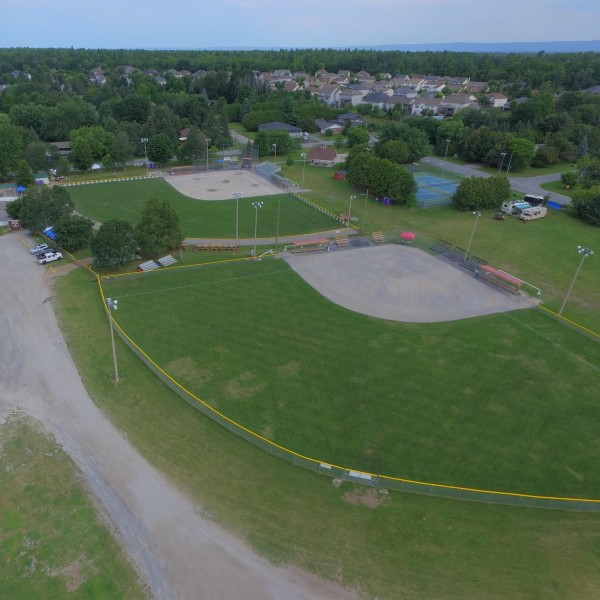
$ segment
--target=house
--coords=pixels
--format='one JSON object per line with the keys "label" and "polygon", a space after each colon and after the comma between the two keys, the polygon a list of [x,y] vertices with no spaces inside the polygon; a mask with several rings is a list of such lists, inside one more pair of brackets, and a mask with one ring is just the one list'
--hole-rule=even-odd
{"label": "house", "polygon": [[391,97],[382,93],[371,93],[366,96],[362,99],[362,104],[370,104],[374,107],[384,110],[387,104]]}
{"label": "house", "polygon": [[191,131],[191,128],[187,127],[180,131],[179,140],[181,143],[186,142]]}
{"label": "house", "polygon": [[319,166],[327,166],[331,167],[335,164],[337,155],[335,148],[322,146],[324,147],[310,148],[308,151],[307,157],[311,164]]}
{"label": "house", "polygon": [[404,83],[405,86],[407,86],[411,87],[417,91],[421,90],[426,81],[426,77],[418,75],[420,76],[414,76]]}
{"label": "house", "polygon": [[315,124],[320,133],[324,134],[328,131],[332,131],[333,134],[341,134],[344,130],[344,126],[338,123],[330,122],[323,119],[316,119]]}
{"label": "house", "polygon": [[479,108],[479,104],[474,96],[466,94],[453,93],[444,98],[439,105],[439,113],[446,117],[453,116],[457,112],[465,108]]}
{"label": "house", "polygon": [[465,87],[465,91],[469,93],[479,93],[486,92],[489,88],[488,82],[469,81]]}
{"label": "house", "polygon": [[293,138],[301,138],[303,134],[303,130],[295,126],[280,122],[270,122],[258,125],[258,131],[285,131]]}
{"label": "house", "polygon": [[68,141],[63,141],[61,142],[51,142],[51,145],[55,146],[58,150],[60,155],[65,157],[69,157],[71,153],[71,143]]}
{"label": "house", "polygon": [[355,113],[349,112],[338,116],[333,121],[345,127],[349,125],[352,126],[360,126],[365,124],[363,117]]}
{"label": "house", "polygon": [[350,78],[351,74],[350,70],[340,69],[339,71],[338,69],[337,75],[340,77]]}
{"label": "house", "polygon": [[192,79],[200,79],[205,77],[207,73],[206,71],[202,69],[198,69],[191,75]]}
{"label": "house", "polygon": [[31,74],[28,73],[20,70],[14,70],[10,73],[14,79],[24,78],[25,79],[31,80]]}
{"label": "house", "polygon": [[396,89],[394,93],[395,96],[410,98],[414,98],[418,96],[418,92],[414,88],[406,86],[401,86]]}
{"label": "house", "polygon": [[365,94],[358,90],[351,89],[345,88],[340,89],[340,97],[339,97],[341,105],[345,104],[349,104],[355,106],[360,104]]}
{"label": "house", "polygon": [[339,86],[333,85],[321,85],[315,95],[320,101],[330,106],[334,107],[339,106],[340,102],[340,96],[341,90]]}
{"label": "house", "polygon": [[385,106],[385,110],[392,110],[398,106],[402,108],[404,112],[408,114],[412,114],[412,106],[415,101],[415,98],[410,98],[403,96],[391,96]]}
{"label": "house", "polygon": [[280,69],[278,70],[274,70],[273,72],[273,76],[275,80],[280,81],[289,81],[293,79],[293,76],[290,70],[286,69]]}
{"label": "house", "polygon": [[490,103],[490,107],[495,108],[500,108],[504,109],[508,101],[508,97],[500,93],[495,92],[484,95],[489,99]]}
{"label": "house", "polygon": [[96,67],[90,71],[89,76],[89,80],[93,83],[100,85],[104,85],[107,81],[104,73],[102,67]]}
{"label": "house", "polygon": [[296,81],[292,80],[290,81],[286,81],[283,83],[283,87],[284,91],[289,92],[295,92],[301,89],[301,87]]}
{"label": "house", "polygon": [[439,111],[439,107],[443,99],[437,98],[431,98],[423,97],[421,98],[417,98],[412,101],[411,110],[410,114],[414,115],[418,115],[429,114],[437,115]]}

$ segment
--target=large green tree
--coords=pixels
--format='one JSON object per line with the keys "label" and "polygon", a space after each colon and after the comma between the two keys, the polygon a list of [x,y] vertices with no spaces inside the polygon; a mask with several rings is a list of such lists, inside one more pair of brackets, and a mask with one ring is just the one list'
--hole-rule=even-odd
{"label": "large green tree", "polygon": [[135,256],[137,245],[133,228],[127,221],[117,219],[113,219],[103,223],[97,233],[92,239],[90,245],[93,258],[93,264],[97,267],[114,267],[121,266],[133,260]]}
{"label": "large green tree", "polygon": [[150,160],[157,163],[162,164],[168,163],[173,157],[175,153],[175,143],[173,142],[171,137],[164,133],[159,133],[151,138],[147,147],[147,153]]}
{"label": "large green tree", "polygon": [[574,215],[583,221],[600,228],[600,185],[595,186],[584,190],[579,190],[573,193],[572,200],[571,209]]}
{"label": "large green tree", "polygon": [[37,186],[27,191],[22,198],[19,216],[23,227],[32,231],[41,231],[47,227],[56,225],[59,221],[73,212],[74,204],[68,192],[65,188],[58,186]]}
{"label": "large green tree", "polygon": [[75,251],[85,247],[89,244],[93,234],[93,222],[86,218],[75,215],[68,215],[59,220],[53,228],[57,236],[57,243],[63,248],[69,251]]}
{"label": "large green tree", "polygon": [[474,177],[465,177],[461,182],[452,198],[454,205],[460,210],[478,210],[490,208],[499,208],[502,202],[510,196],[511,190],[509,181],[507,177],[501,175],[488,178]]}
{"label": "large green tree", "polygon": [[0,119],[0,180],[5,181],[13,173],[22,154],[23,150],[23,139],[18,128],[8,123],[8,119]]}
{"label": "large green tree", "polygon": [[178,216],[167,201],[162,202],[156,198],[151,198],[145,205],[140,222],[135,229],[136,239],[142,255],[155,258],[167,251],[177,248],[184,239],[180,228]]}

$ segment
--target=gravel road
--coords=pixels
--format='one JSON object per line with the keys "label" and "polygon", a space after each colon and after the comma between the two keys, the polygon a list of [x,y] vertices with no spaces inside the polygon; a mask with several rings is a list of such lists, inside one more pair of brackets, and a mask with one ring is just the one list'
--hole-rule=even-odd
{"label": "gravel road", "polygon": [[28,251],[31,241],[23,232],[0,236],[0,329],[0,424],[13,410],[20,410],[41,421],[79,466],[90,488],[105,509],[130,555],[139,568],[155,599],[178,599],[277,600],[354,599],[356,595],[333,584],[291,568],[276,567],[262,559],[233,535],[199,516],[200,509],[139,455],[124,437],[92,402],[81,382],[54,315],[51,282],[67,264],[55,264],[57,274],[37,264]]}

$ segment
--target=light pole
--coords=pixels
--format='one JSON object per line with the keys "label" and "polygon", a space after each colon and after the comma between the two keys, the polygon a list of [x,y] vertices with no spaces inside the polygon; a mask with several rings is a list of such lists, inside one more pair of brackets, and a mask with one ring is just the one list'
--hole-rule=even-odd
{"label": "light pole", "polygon": [[232,193],[232,195],[236,200],[236,247],[239,246],[239,199],[243,197],[243,193],[237,192]]}
{"label": "light pole", "polygon": [[209,145],[211,141],[210,138],[206,138],[206,168],[207,174],[209,171]]}
{"label": "light pole", "polygon": [[144,147],[145,158],[145,162],[147,175],[147,177],[149,173],[148,164],[147,150],[148,138],[144,137],[140,140]]}
{"label": "light pole", "polygon": [[365,225],[366,213],[368,198],[369,192],[368,188],[367,188],[365,196],[365,201],[363,211],[362,225],[361,232],[363,235],[365,231]]}
{"label": "light pole", "polygon": [[118,307],[118,302],[116,299],[106,298],[111,335],[111,342],[113,358],[114,374],[114,381],[115,385],[119,383],[119,376],[116,353],[114,335],[114,328],[112,312],[113,310],[116,311]]}
{"label": "light pole", "polygon": [[507,175],[508,177],[509,173],[511,166],[512,160],[514,153],[514,151],[512,151],[510,155],[509,160],[507,166]]}
{"label": "light pole", "polygon": [[446,168],[446,164],[449,146],[449,144],[451,141],[451,139],[449,138],[447,139],[446,140],[446,144],[444,160],[444,171]]}
{"label": "light pole", "polygon": [[255,209],[255,221],[254,242],[254,246],[253,255],[255,259],[256,257],[257,245],[257,230],[258,214],[258,210],[263,207],[264,203],[264,202],[260,201],[256,201],[252,203],[252,205]]}
{"label": "light pole", "polygon": [[583,246],[578,246],[578,253],[582,255],[582,257],[578,267],[561,306],[559,310],[558,315],[562,315],[565,306],[573,287],[581,269],[584,261],[588,256],[592,256],[594,253],[594,251]]}
{"label": "light pole", "polygon": [[301,153],[301,157],[303,160],[302,182],[302,189],[304,189],[305,177],[306,155],[307,157],[306,153]]}
{"label": "light pole", "polygon": [[347,224],[348,229],[350,225],[351,214],[352,202],[356,197],[355,195],[351,195],[349,198],[349,206]]}
{"label": "light pole", "polygon": [[499,176],[501,173],[504,160],[504,159],[507,153],[505,152],[500,153],[501,159],[498,172]]}
{"label": "light pole", "polygon": [[478,211],[474,211],[473,214],[476,217],[474,225],[471,234],[470,238],[465,254],[464,262],[466,263],[474,235],[478,220],[481,216],[481,213]]}
{"label": "light pole", "polygon": [[273,143],[272,146],[274,150],[274,162],[276,162],[277,154],[277,143]]}

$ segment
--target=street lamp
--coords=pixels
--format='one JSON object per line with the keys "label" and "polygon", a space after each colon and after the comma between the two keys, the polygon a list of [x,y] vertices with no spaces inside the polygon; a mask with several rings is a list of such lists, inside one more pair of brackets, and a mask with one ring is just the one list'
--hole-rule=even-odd
{"label": "street lamp", "polygon": [[474,225],[471,234],[470,238],[465,254],[464,262],[466,263],[467,261],[467,257],[468,257],[471,245],[474,235],[478,220],[481,216],[481,212],[477,211],[474,211],[473,214],[476,217]]}
{"label": "street lamp", "polygon": [[593,255],[594,251],[583,246],[578,246],[578,253],[582,255],[582,257],[578,267],[565,297],[558,313],[559,317],[561,315],[574,285],[577,278],[582,267],[584,260],[588,257]]}
{"label": "street lamp", "polygon": [[356,197],[355,195],[351,195],[349,199],[349,205],[347,225],[345,226],[349,227],[350,225],[351,214],[352,202]]}
{"label": "street lamp", "polygon": [[276,162],[277,152],[277,143],[273,143],[272,146],[274,150],[274,162]]}
{"label": "street lamp", "polygon": [[144,147],[145,159],[145,160],[147,175],[147,177],[149,173],[148,168],[147,146],[149,140],[145,137],[144,137],[140,140]]}
{"label": "street lamp", "polygon": [[210,138],[206,138],[206,170],[208,174],[209,168],[209,145],[211,141]]}
{"label": "street lamp", "polygon": [[255,221],[254,242],[254,246],[253,255],[256,259],[257,243],[257,230],[258,214],[258,210],[263,207],[264,203],[264,202],[260,201],[256,201],[252,203],[252,205],[255,209]]}
{"label": "street lamp", "polygon": [[504,160],[505,157],[507,153],[506,152],[502,152],[500,156],[501,156],[501,159],[498,174],[500,174],[501,173]]}
{"label": "street lamp", "polygon": [[118,370],[116,353],[114,335],[114,326],[112,312],[113,310],[116,311],[118,307],[118,302],[116,299],[106,298],[111,335],[111,342],[113,358],[114,374],[114,381],[115,385],[119,383],[119,374]]}
{"label": "street lamp", "polygon": [[306,158],[307,157],[306,153],[301,153],[301,157],[303,160],[302,182],[302,189],[304,189],[305,178],[305,174]]}
{"label": "street lamp", "polygon": [[236,200],[236,246],[239,246],[239,199],[243,197],[243,193],[237,192],[232,193],[232,195]]}

